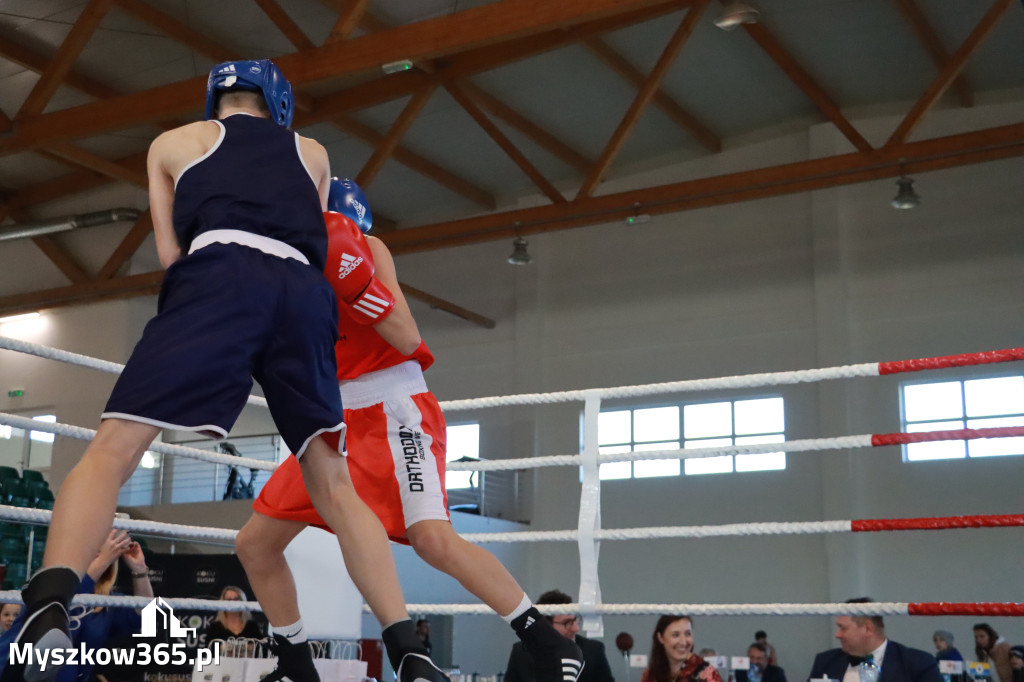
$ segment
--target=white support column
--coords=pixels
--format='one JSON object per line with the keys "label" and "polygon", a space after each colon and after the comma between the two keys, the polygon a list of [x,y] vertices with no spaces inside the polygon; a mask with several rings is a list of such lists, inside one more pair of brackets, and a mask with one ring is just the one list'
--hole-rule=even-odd
{"label": "white support column", "polygon": [[580,576],[579,599],[581,614],[583,618],[582,629],[591,637],[603,637],[603,618],[595,613],[595,606],[601,604],[601,594],[598,573],[599,541],[595,540],[595,532],[601,528],[598,428],[601,400],[599,391],[587,391],[585,399],[584,426],[584,442],[582,456],[582,469],[583,473],[578,526],[578,542],[580,558]]}

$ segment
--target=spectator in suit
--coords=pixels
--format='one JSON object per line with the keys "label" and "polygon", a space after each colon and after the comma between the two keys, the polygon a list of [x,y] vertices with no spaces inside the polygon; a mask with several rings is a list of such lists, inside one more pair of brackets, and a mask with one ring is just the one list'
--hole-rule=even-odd
{"label": "spectator in suit", "polygon": [[768,656],[768,664],[773,665],[778,665],[777,653],[775,647],[768,643],[766,632],[762,630],[758,630],[755,634],[754,638],[755,642],[762,644],[767,648]]}
{"label": "spectator in suit", "polygon": [[[858,664],[869,655],[880,669],[879,682],[943,682],[935,658],[926,652],[908,647],[888,639],[885,632],[884,619],[880,616],[840,616],[835,619],[836,627],[835,637],[840,641],[840,647],[817,654],[810,675],[812,679],[826,677],[846,682],[859,682]],[[872,600],[865,598],[847,600],[847,603],[866,603]]]}
{"label": "spectator in suit", "polygon": [[[756,668],[759,674],[753,676],[763,682],[787,682],[784,671],[781,667],[769,663],[767,646],[763,643],[756,641],[748,647],[748,656],[750,663],[750,669]],[[735,682],[751,682],[751,677],[746,670],[735,670]]]}
{"label": "spectator in suit", "polygon": [[425,618],[421,618],[416,621],[416,633],[426,651],[428,656],[432,654],[432,644],[430,640],[430,621]]}
{"label": "spectator in suit", "polygon": [[1012,669],[1010,663],[1009,652],[1010,646],[988,623],[977,623],[973,628],[975,639],[977,660],[991,663],[995,669],[998,675],[999,682],[1012,682]]}
{"label": "spectator in suit", "polygon": [[[545,616],[555,629],[569,640],[574,641],[583,653],[584,666],[577,682],[615,682],[606,656],[604,644],[600,641],[586,638],[579,635],[579,617],[571,614],[560,614],[555,616]],[[512,648],[503,682],[537,682],[534,672],[535,666],[522,642],[517,642]],[[537,605],[569,604],[574,600],[567,594],[558,590],[551,590],[541,595],[536,601]]]}

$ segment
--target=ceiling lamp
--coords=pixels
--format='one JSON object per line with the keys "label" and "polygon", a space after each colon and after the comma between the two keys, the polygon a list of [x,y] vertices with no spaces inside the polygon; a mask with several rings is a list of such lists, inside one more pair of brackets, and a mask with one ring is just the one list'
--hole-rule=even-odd
{"label": "ceiling lamp", "polygon": [[757,23],[759,18],[760,12],[752,6],[743,2],[734,1],[728,3],[714,22],[717,27],[723,30],[730,31],[742,24],[748,24]]}
{"label": "ceiling lamp", "polygon": [[900,210],[912,209],[918,206],[921,202],[920,196],[915,192],[912,179],[902,175],[897,182],[898,186],[898,192],[891,202],[892,207]]}
{"label": "ceiling lamp", "polygon": [[514,249],[512,253],[507,258],[507,263],[514,265],[529,265],[533,260],[527,249],[528,242],[521,237],[516,237],[513,243]]}

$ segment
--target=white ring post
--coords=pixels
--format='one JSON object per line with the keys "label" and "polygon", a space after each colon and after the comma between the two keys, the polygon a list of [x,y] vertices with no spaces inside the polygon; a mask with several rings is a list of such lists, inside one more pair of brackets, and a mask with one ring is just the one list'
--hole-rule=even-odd
{"label": "white ring post", "polygon": [[591,637],[603,637],[603,617],[596,613],[595,607],[601,603],[601,596],[598,571],[599,541],[595,540],[595,532],[601,529],[598,425],[601,403],[601,393],[597,390],[589,390],[585,394],[584,432],[582,462],[583,479],[581,493],[578,529],[578,542],[580,557],[580,576],[579,599],[581,614],[583,618],[582,629]]}

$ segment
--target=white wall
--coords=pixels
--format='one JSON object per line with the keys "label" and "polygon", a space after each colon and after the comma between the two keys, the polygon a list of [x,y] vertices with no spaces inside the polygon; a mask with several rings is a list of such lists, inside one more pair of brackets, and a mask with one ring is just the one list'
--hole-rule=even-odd
{"label": "white wall", "polygon": [[[428,379],[440,399],[640,383],[959,353],[1021,345],[1024,284],[1024,199],[1020,190],[1024,161],[1018,158],[914,176],[924,203],[914,211],[897,212],[887,206],[897,187],[889,180],[664,216],[642,226],[607,225],[529,237],[533,266],[517,268],[503,264],[511,245],[503,241],[398,257],[401,280],[498,320],[495,330],[481,329],[413,301],[413,310],[438,360]],[[1010,529],[851,536],[604,542],[600,578],[605,602],[821,602],[863,595],[891,601],[1024,601],[1020,575],[1024,532]],[[903,464],[897,448],[789,455],[787,471],[688,478],[607,482],[602,493],[605,527],[947,515],[1020,511],[1020,460],[1011,459]],[[898,431],[898,376],[778,388],[786,402],[789,439]],[[580,404],[449,413],[449,422],[478,418],[483,424],[481,453],[487,458],[572,453],[578,451]],[[1,383],[27,388],[24,407],[55,407],[59,420],[92,427],[113,380],[106,375],[0,352]],[[828,617],[704,617],[696,623],[698,645],[739,654],[759,627],[767,630],[793,680],[807,675],[814,652],[832,646]],[[848,144],[824,123],[809,131],[732,147],[709,159],[609,182],[607,192],[843,152]],[[122,362],[154,305],[150,299],[56,311],[41,342]],[[574,593],[580,576],[575,546],[543,543],[498,548],[531,596],[555,587]],[[466,670],[489,674],[502,670],[514,637],[497,618],[466,617],[456,622],[455,658]],[[575,469],[548,469],[532,477],[531,530],[575,527],[580,479]],[[1024,105],[979,105],[970,111],[936,112],[926,119],[918,138],[1022,120]],[[406,549],[396,552],[409,602],[472,601],[448,580],[424,568]],[[898,640],[927,649],[932,629],[952,628],[966,654],[973,618],[890,618],[890,634]],[[655,616],[605,618],[607,646],[621,630],[634,634],[638,652],[645,651]],[[878,144],[898,122],[891,118],[856,121],[867,138]],[[987,618],[1013,642],[1024,640],[1024,624],[1010,619]],[[59,442],[54,461],[66,470],[82,448]],[[248,412],[238,432],[258,433],[267,428],[264,416]],[[0,391],[0,409],[19,409]]]}

